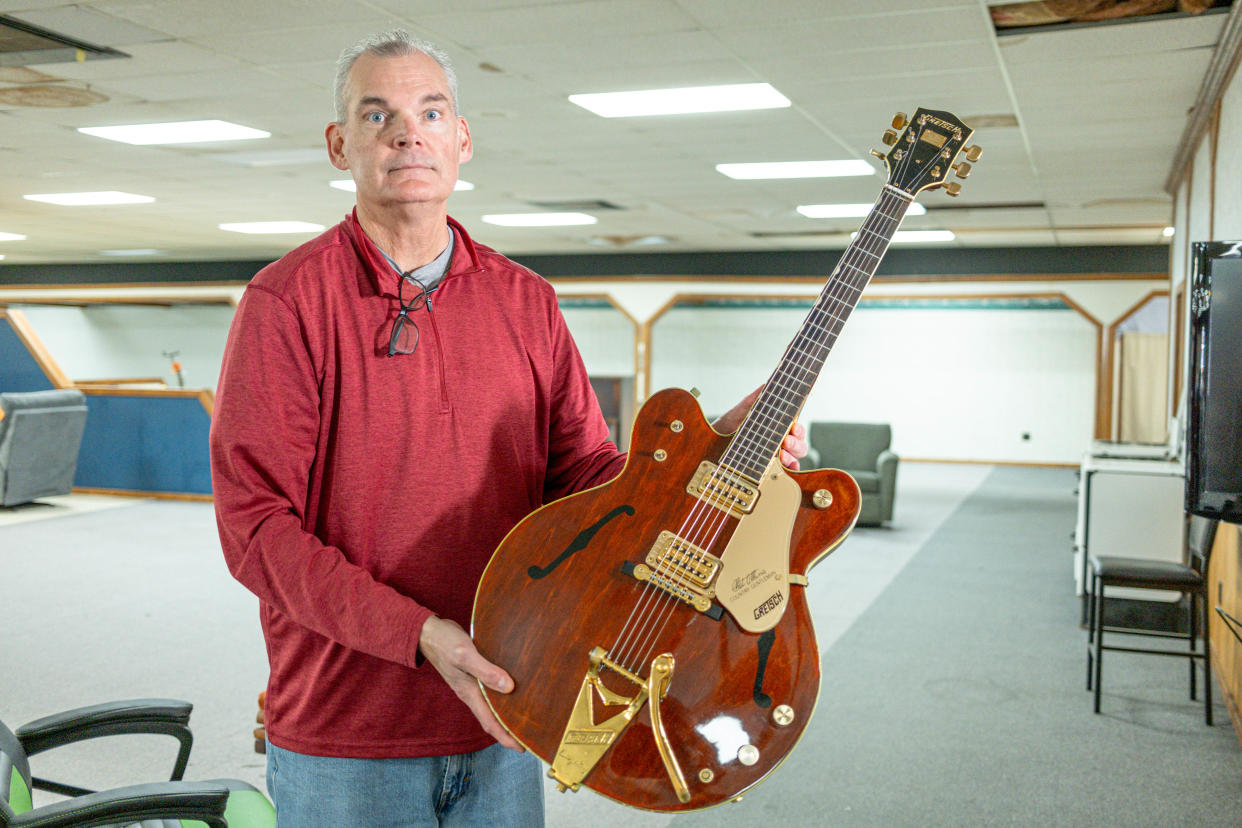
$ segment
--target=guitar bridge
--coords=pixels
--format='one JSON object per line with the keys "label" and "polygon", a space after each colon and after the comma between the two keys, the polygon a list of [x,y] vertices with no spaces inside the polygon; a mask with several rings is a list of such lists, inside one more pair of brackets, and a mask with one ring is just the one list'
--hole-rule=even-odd
{"label": "guitar bridge", "polygon": [[[560,791],[579,789],[581,783],[617,739],[644,704],[648,702],[654,740],[679,802],[689,802],[690,794],[684,775],[667,739],[662,723],[660,704],[667,692],[673,676],[674,657],[668,652],[653,659],[649,678],[645,680],[609,659],[603,647],[594,647],[589,654],[589,668],[584,678],[548,775],[557,782]],[[628,698],[607,688],[599,677],[600,667],[607,667],[637,686],[637,691],[633,697]],[[596,697],[607,706],[625,705],[625,710],[601,722],[595,722],[594,703]]]}

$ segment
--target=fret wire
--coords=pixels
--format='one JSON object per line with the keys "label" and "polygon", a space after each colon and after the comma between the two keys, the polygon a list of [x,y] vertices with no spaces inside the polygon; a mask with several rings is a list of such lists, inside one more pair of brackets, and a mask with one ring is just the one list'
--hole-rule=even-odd
{"label": "fret wire", "polygon": [[762,474],[813,386],[840,331],[865,288],[912,199],[895,195],[887,187],[839,263],[747,418],[721,459],[721,464],[748,471],[755,476]]}

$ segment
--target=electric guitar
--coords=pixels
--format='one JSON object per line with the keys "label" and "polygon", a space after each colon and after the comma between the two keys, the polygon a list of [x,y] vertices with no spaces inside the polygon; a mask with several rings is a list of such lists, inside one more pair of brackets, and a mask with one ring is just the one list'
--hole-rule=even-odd
{"label": "electric guitar", "polygon": [[909,122],[899,114],[885,135],[888,182],[741,426],[729,436],[711,429],[691,393],[673,389],[654,394],[636,415],[626,466],[613,481],[548,504],[525,518],[503,539],[480,580],[471,631],[481,655],[508,670],[517,685],[510,694],[483,692],[498,718],[518,741],[550,765],[549,774],[563,790],[585,786],[624,804],[657,811],[690,811],[737,798],[770,773],[794,748],[814,712],[820,682],[819,655],[806,598],[807,572],[845,538],[859,514],[859,488],[848,474],[837,469],[788,472],[779,462],[781,444],[799,413],[836,339],[918,192],[939,187],[956,196],[961,184],[944,182],[951,170],[964,179],[981,149],[964,147],[973,131],[949,112],[917,109]]}

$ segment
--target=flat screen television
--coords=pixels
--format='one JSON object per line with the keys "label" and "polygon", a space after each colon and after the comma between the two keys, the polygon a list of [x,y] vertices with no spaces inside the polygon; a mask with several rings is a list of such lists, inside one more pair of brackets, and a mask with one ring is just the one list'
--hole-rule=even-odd
{"label": "flat screen television", "polygon": [[1192,245],[1192,270],[1189,290],[1190,326],[1190,364],[1188,386],[1186,509],[1190,513],[1242,524],[1242,242],[1197,242]]}

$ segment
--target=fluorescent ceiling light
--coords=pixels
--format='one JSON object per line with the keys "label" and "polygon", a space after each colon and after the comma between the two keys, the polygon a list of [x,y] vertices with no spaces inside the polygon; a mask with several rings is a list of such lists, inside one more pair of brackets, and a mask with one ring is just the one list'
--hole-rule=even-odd
{"label": "fluorescent ceiling light", "polygon": [[1172,226],[1165,226],[1162,231],[1162,236],[1167,238],[1174,236],[1175,232],[1175,228]]}
{"label": "fluorescent ceiling light", "polygon": [[781,108],[792,106],[790,100],[766,83],[728,85],[569,95],[571,102],[605,118]]}
{"label": "fluorescent ceiling light", "polygon": [[[956,237],[952,231],[944,230],[907,230],[896,232],[892,239],[892,243],[920,243],[953,241]],[[858,233],[851,233],[852,240]]]}
{"label": "fluorescent ceiling light", "polygon": [[[835,218],[862,217],[868,215],[875,205],[871,203],[849,203],[847,204],[823,204],[801,205],[796,208],[797,212],[809,218]],[[912,216],[923,215],[926,211],[922,205],[916,202],[911,204],[906,214]]]}
{"label": "fluorescent ceiling light", "polygon": [[716,170],[731,178],[738,179],[774,179],[865,176],[874,174],[877,170],[865,160],[847,159],[840,160],[738,163],[716,164]]}
{"label": "fluorescent ceiling light", "polygon": [[117,191],[34,194],[22,196],[28,200],[64,206],[90,206],[150,203],[156,201],[153,197]]}
{"label": "fluorescent ceiling light", "polygon": [[106,139],[136,145],[174,144],[245,140],[270,137],[268,132],[218,120],[192,121],[79,128],[79,132]]}
{"label": "fluorescent ceiling light", "polygon": [[103,250],[99,251],[100,255],[121,257],[150,256],[161,254],[163,251],[156,249],[151,249],[119,249]]}
{"label": "fluorescent ceiling light", "polygon": [[495,225],[511,227],[536,227],[586,225],[595,224],[598,220],[593,216],[578,212],[562,212],[558,213],[489,214],[482,216],[482,221]]}
{"label": "fluorescent ceiling light", "polygon": [[3,260],[5,257],[5,255],[1,254],[0,255],[0,260]]}
{"label": "fluorescent ceiling light", "polygon": [[323,225],[298,221],[269,221],[263,222],[224,223],[218,225],[221,230],[250,234],[278,234],[291,233],[318,232],[325,229]]}
{"label": "fluorescent ceiling light", "polygon": [[[329,181],[329,186],[345,191],[352,192],[356,192],[356,183],[351,179],[342,179]],[[475,185],[470,182],[459,179],[455,182],[454,191],[466,191],[475,189]]]}
{"label": "fluorescent ceiling light", "polygon": [[0,241],[15,241],[26,240],[28,236],[21,234],[17,234],[4,232],[0,232]]}

